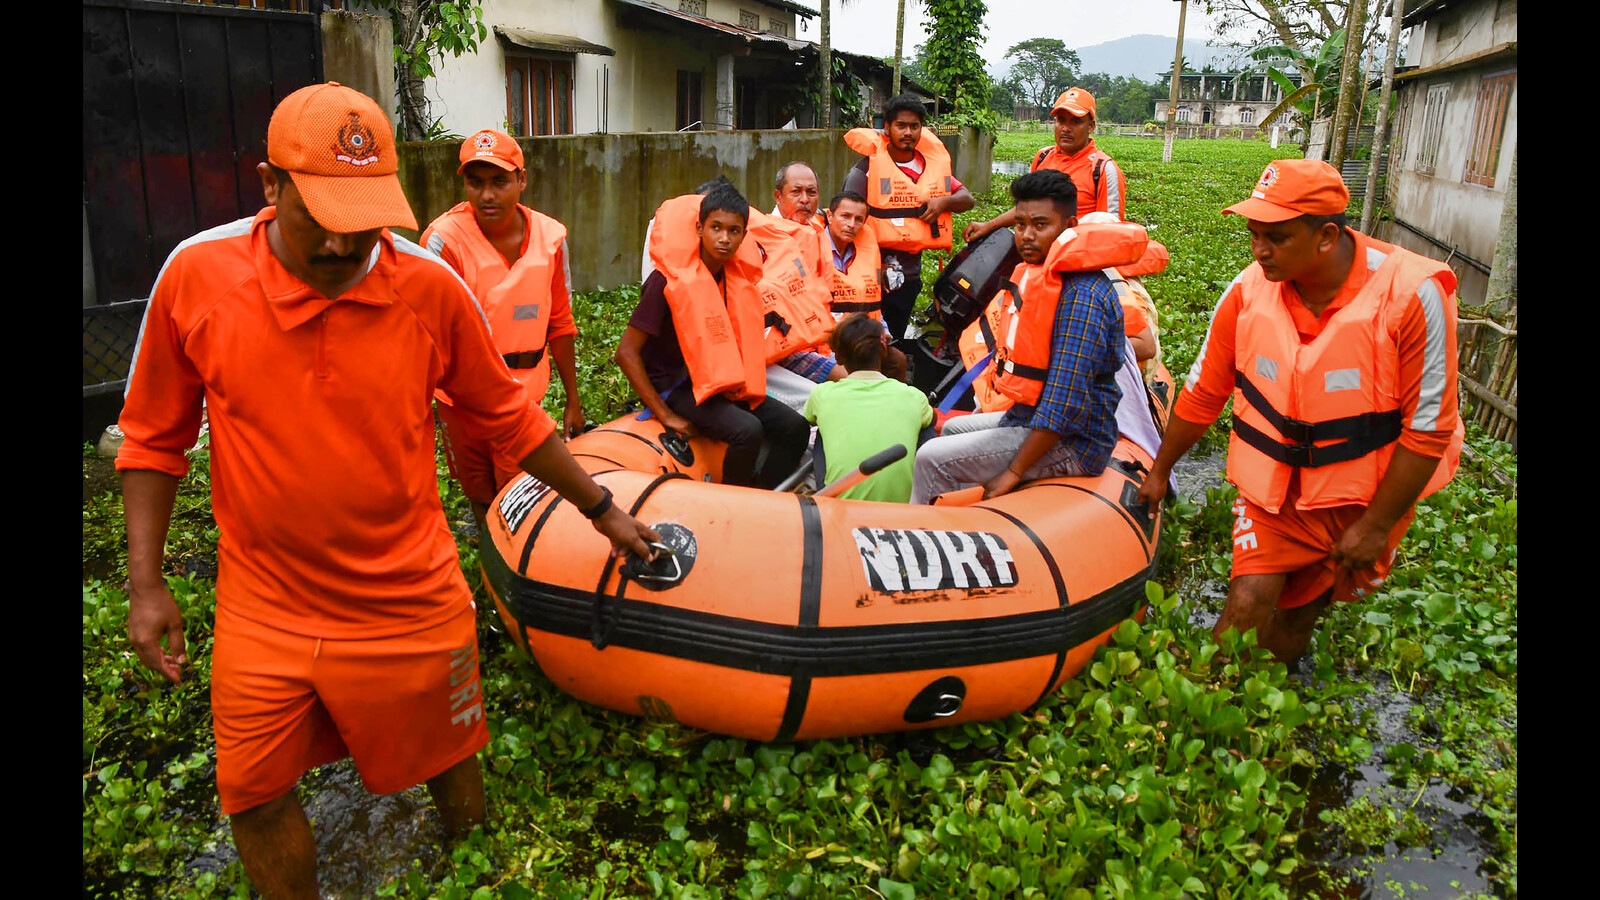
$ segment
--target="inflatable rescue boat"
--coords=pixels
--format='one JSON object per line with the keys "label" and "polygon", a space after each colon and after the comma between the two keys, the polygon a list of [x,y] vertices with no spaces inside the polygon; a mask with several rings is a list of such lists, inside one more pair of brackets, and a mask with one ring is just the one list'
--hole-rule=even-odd
{"label": "inflatable rescue boat", "polygon": [[722,446],[710,439],[665,433],[658,421],[630,415],[587,432],[567,444],[577,461],[631,513],[655,529],[671,549],[652,564],[610,557],[609,544],[573,506],[530,475],[508,484],[492,505],[479,557],[498,613],[511,635],[558,687],[589,703],[723,734],[775,741],[898,731],[999,718],[1042,701],[1082,668],[1122,620],[1143,613],[1146,580],[1152,577],[1160,519],[1147,517],[1135,494],[1152,459],[1125,439],[1101,476],[1036,480],[1007,495],[962,506],[889,504],[718,484]]}

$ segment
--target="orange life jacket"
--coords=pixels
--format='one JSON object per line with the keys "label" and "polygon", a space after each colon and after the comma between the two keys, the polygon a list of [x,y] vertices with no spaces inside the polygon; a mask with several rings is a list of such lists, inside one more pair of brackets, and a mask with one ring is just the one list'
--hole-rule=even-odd
{"label": "orange life jacket", "polygon": [[915,149],[923,155],[924,169],[915,182],[904,173],[889,155],[887,137],[875,129],[857,128],[847,131],[844,138],[848,146],[868,159],[866,199],[869,207],[869,220],[873,225],[880,248],[908,251],[931,249],[950,249],[952,245],[952,215],[948,212],[940,215],[932,225],[918,218],[930,198],[951,195],[953,183],[952,167],[948,151],[933,129],[923,127]]}
{"label": "orange life jacket", "polygon": [[1130,265],[1115,267],[1123,276],[1132,278],[1161,273],[1168,267],[1170,257],[1169,250],[1160,242],[1151,239],[1147,244],[1144,252],[1139,260]]}
{"label": "orange life jacket", "polygon": [[[1157,315],[1152,298],[1138,277],[1126,277],[1126,269],[1135,267],[1109,267],[1103,270],[1112,283],[1124,311],[1125,324],[1130,323],[1126,311],[1131,307],[1138,307],[1147,321],[1155,347],[1154,354],[1139,364],[1141,374],[1147,384],[1156,376],[1162,363]],[[1128,337],[1134,337],[1130,325]]]}
{"label": "orange life jacket", "polygon": [[[546,350],[552,300],[551,288],[556,260],[568,230],[557,220],[520,204],[515,208],[523,215],[526,229],[522,255],[511,265],[478,227],[471,205],[463,200],[431,223],[419,241],[437,254],[439,241],[447,243],[462,266],[461,277],[475,295],[487,320],[493,340],[516,379],[527,388],[535,404],[542,401],[550,383],[550,360]],[[440,390],[435,395],[448,405],[452,401]]]}
{"label": "orange life jacket", "polygon": [[760,254],[749,235],[725,266],[721,285],[700,258],[700,241],[697,230],[702,195],[688,194],[666,200],[657,209],[649,247],[651,262],[666,277],[665,293],[688,370],[696,404],[720,393],[757,407],[764,398],[766,361],[763,343],[762,300],[757,286],[762,276]]}
{"label": "orange life jacket", "polygon": [[[1240,277],[1241,301],[1236,329],[1236,358],[1240,363],[1233,400],[1233,425],[1227,458],[1227,475],[1243,495],[1260,506],[1276,513],[1285,501],[1292,476],[1299,472],[1298,508],[1311,509],[1370,502],[1388,466],[1402,428],[1401,391],[1395,328],[1410,296],[1421,293],[1424,301],[1441,305],[1447,330],[1454,330],[1457,278],[1444,263],[1374,240],[1371,252],[1388,254],[1353,300],[1330,318],[1319,335],[1304,345],[1281,296],[1281,285],[1268,281],[1254,263]],[[1457,468],[1465,431],[1459,419],[1445,454],[1420,496],[1427,496],[1447,484]],[[1425,418],[1439,412],[1440,399],[1423,397],[1412,426],[1429,431]],[[1447,355],[1441,333],[1439,353]]]}
{"label": "orange life jacket", "polygon": [[873,228],[862,226],[854,241],[854,254],[846,272],[840,272],[833,263],[834,242],[831,235],[825,227],[819,237],[819,243],[830,278],[830,309],[835,323],[851,312],[863,312],[873,319],[881,321],[881,256]]}
{"label": "orange life jacket", "polygon": [[[792,354],[822,344],[833,321],[828,314],[829,306],[828,279],[817,267],[814,249],[816,234],[813,228],[750,208],[747,240],[754,240],[764,254],[762,278],[758,287],[761,292],[766,363],[771,364]],[[805,253],[805,244],[813,244],[813,253]]]}
{"label": "orange life jacket", "polygon": [[1090,272],[1138,261],[1149,239],[1142,224],[1124,223],[1080,225],[1064,230],[1052,245],[1041,265],[1019,264],[996,297],[1001,300],[999,329],[993,334],[1000,339],[990,374],[994,389],[1018,403],[1033,405],[1038,401],[1048,370],[1054,321],[1062,288],[1062,272]]}

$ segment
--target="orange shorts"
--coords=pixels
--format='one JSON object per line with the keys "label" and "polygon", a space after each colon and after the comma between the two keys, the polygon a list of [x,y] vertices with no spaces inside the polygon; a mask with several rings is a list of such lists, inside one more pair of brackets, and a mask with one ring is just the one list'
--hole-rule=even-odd
{"label": "orange shorts", "polygon": [[320,639],[282,631],[232,614],[223,604],[216,609],[210,696],[217,753],[216,781],[224,815],[247,811],[290,791],[308,769],[351,756],[366,787],[375,794],[393,794],[435,777],[485,747],[489,737],[480,696],[475,608],[470,605],[444,624],[398,637],[367,640]]}
{"label": "orange shorts", "polygon": [[443,441],[447,462],[452,475],[461,485],[465,496],[471,501],[489,505],[498,493],[500,487],[522,474],[519,462],[494,451],[488,444],[472,440],[451,405],[439,401],[436,406],[443,436]]}
{"label": "orange shorts", "polygon": [[[1354,505],[1308,510],[1294,508],[1292,497],[1278,513],[1269,513],[1240,495],[1232,506],[1234,515],[1232,576],[1289,573],[1277,607],[1294,608],[1311,602],[1334,586],[1340,568],[1329,555],[1342,533],[1359,519],[1366,507]],[[1332,598],[1336,603],[1359,599],[1382,582],[1391,570],[1396,549],[1414,516],[1414,508],[1402,516],[1390,533],[1385,549],[1371,567],[1355,573],[1348,587]]]}

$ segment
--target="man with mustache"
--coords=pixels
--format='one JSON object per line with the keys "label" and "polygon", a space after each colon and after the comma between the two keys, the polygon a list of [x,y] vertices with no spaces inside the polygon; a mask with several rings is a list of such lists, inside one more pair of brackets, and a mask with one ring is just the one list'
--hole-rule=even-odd
{"label": "man with mustache", "polygon": [[[541,404],[549,386],[552,359],[563,384],[565,398],[562,437],[570,438],[582,432],[585,418],[578,389],[575,356],[576,327],[571,310],[566,228],[558,221],[519,202],[528,182],[523,152],[510,134],[485,128],[462,141],[458,170],[467,198],[439,216],[422,232],[420,243],[436,254],[460,274],[482,307],[496,345],[514,377],[526,387],[533,403]],[[516,459],[493,454],[487,444],[469,436],[447,395],[439,391],[437,408],[449,465],[469,501],[481,531],[489,504],[501,488],[522,473]]]}
{"label": "man with mustache", "polygon": [[[1056,143],[1037,152],[1032,161],[1030,171],[1051,170],[1063,172],[1072,179],[1077,190],[1077,207],[1080,216],[1096,212],[1110,213],[1119,221],[1127,220],[1125,175],[1110,156],[1097,148],[1093,140],[1096,118],[1096,100],[1090,92],[1080,87],[1071,87],[1059,96],[1052,110]],[[1012,225],[1017,211],[1012,209],[988,221],[969,223],[963,233],[964,241],[973,242],[1003,226]]]}
{"label": "man with mustache", "polygon": [[433,392],[446,389],[470,430],[521,461],[522,468],[586,515],[615,555],[651,556],[659,535],[629,515],[575,462],[546,416],[506,368],[470,292],[440,259],[388,229],[417,226],[398,179],[393,126],[373,99],[333,82],[298,89],[280,101],[268,123],[266,161],[258,166],[267,205],[256,214],[194,235],[174,249],[157,277],[139,333],[119,424],[126,438],[117,456],[126,514],[130,640],[142,664],[177,684],[188,661],[182,615],[165,581],[164,548],[179,481],[187,472],[204,402],[210,421],[210,471],[219,553],[210,683],[218,791],[241,861],[255,891],[272,898],[318,898],[315,839],[294,789],[305,771],[350,756],[368,790],[386,795],[426,782],[447,836],[457,836],[485,821],[486,811],[477,753],[489,741],[479,689],[475,609],[437,489]]}
{"label": "man with mustache", "polygon": [[1464,434],[1457,400],[1456,276],[1446,264],[1353,231],[1345,222],[1350,195],[1337,169],[1320,160],[1284,159],[1268,164],[1249,197],[1222,210],[1246,219],[1253,262],[1226,288],[1213,313],[1204,344],[1177,398],[1151,472],[1138,492],[1139,500],[1153,506],[1166,497],[1170,471],[1232,399],[1233,422],[1227,454],[1227,477],[1237,488],[1230,591],[1213,633],[1256,631],[1257,644],[1291,667],[1304,655],[1318,621],[1332,603],[1356,601],[1385,580],[1419,499],[1441,489],[1457,470]]}

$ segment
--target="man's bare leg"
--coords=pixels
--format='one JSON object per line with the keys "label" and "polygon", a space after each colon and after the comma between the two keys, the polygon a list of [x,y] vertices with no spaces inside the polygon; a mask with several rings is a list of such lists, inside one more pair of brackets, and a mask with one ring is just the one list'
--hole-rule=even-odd
{"label": "man's bare leg", "polygon": [[477,756],[472,755],[426,782],[437,809],[447,838],[455,838],[484,822],[486,817],[486,805],[482,775]]}
{"label": "man's bare leg", "polygon": [[1287,573],[1264,574],[1236,576],[1230,582],[1228,596],[1223,610],[1213,628],[1214,637],[1219,638],[1230,628],[1235,628],[1241,635],[1253,628],[1257,629],[1258,646],[1265,648],[1264,638],[1287,579]]}
{"label": "man's bare leg", "polygon": [[230,816],[231,829],[240,860],[255,889],[267,900],[319,900],[316,870],[316,848],[313,832],[295,793],[292,789],[277,798],[250,809]]}
{"label": "man's bare leg", "polygon": [[1291,667],[1297,663],[1307,650],[1311,637],[1321,617],[1331,605],[1331,589],[1311,602],[1300,606],[1286,609],[1277,609],[1267,625],[1258,629],[1258,645],[1272,652],[1279,661]]}

